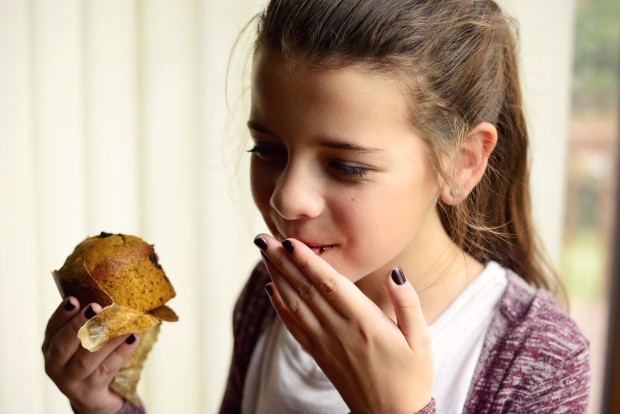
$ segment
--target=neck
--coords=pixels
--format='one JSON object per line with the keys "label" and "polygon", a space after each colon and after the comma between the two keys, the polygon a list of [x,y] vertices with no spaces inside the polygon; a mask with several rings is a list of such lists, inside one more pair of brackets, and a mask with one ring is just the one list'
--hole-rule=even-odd
{"label": "neck", "polygon": [[[463,291],[483,270],[483,265],[469,255],[465,253],[446,236],[441,242],[437,241],[431,245],[441,247],[434,250],[430,255],[428,251],[418,257],[407,256],[395,258],[394,265],[400,265],[419,297],[423,313],[428,324],[432,323]],[[362,279],[355,284],[389,317],[395,321],[395,314],[386,289],[386,280],[387,274],[391,269],[391,264]]]}

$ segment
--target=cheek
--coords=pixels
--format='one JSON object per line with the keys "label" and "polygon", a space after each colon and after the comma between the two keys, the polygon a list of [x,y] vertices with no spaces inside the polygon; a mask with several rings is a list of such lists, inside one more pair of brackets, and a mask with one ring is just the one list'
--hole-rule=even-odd
{"label": "cheek", "polygon": [[338,208],[339,214],[336,221],[341,231],[347,234],[349,244],[344,256],[343,272],[354,281],[384,266],[411,245],[431,214],[435,214],[436,192],[434,186],[418,185],[410,180],[407,185],[389,187],[384,186],[371,194],[343,199]]}
{"label": "cheek", "polygon": [[366,194],[341,198],[337,206],[333,206],[332,212],[337,211],[333,218],[334,225],[345,237],[347,244],[343,252],[341,272],[354,281],[364,276],[382,265],[387,258],[392,230],[392,226],[390,202],[385,196],[385,192],[381,190],[380,194]]}

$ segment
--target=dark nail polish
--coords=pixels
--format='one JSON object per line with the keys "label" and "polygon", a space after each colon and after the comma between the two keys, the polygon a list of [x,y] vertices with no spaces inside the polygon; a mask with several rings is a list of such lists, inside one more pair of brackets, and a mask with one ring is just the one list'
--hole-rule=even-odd
{"label": "dark nail polish", "polygon": [[273,288],[270,283],[266,285],[265,286],[265,290],[269,296],[270,298],[273,294]]}
{"label": "dark nail polish", "polygon": [[258,237],[254,239],[254,244],[262,250],[266,250],[267,248],[267,244],[266,240],[262,237]]}
{"label": "dark nail polish", "polygon": [[90,306],[85,310],[84,315],[87,319],[91,319],[92,317],[96,316],[96,314],[92,307],[93,306]]}
{"label": "dark nail polish", "polygon": [[294,250],[294,243],[289,240],[284,240],[282,243],[282,244],[286,251],[290,254],[292,254]]}
{"label": "dark nail polish", "polygon": [[407,280],[401,268],[397,266],[392,270],[391,275],[393,281],[398,285],[403,285]]}
{"label": "dark nail polish", "polygon": [[136,340],[136,336],[133,334],[132,334],[125,340],[126,344],[132,345]]}
{"label": "dark nail polish", "polygon": [[68,299],[67,299],[64,306],[64,310],[68,312],[69,312],[75,309],[75,305]]}
{"label": "dark nail polish", "polygon": [[270,262],[270,261],[267,255],[262,251],[260,253],[265,262]]}

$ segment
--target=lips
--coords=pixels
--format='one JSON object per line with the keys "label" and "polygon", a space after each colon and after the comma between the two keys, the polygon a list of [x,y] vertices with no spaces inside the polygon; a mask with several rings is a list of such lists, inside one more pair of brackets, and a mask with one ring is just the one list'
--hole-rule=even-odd
{"label": "lips", "polygon": [[275,233],[280,242],[290,238],[297,240],[311,249],[315,254],[320,256],[327,253],[331,250],[335,248],[338,244],[331,243],[322,237],[310,235],[310,232],[300,231],[302,229],[294,228],[287,228],[290,226],[281,226],[276,224],[277,233]]}
{"label": "lips", "polygon": [[332,249],[336,245],[310,245],[305,243],[314,253],[320,256],[321,255],[327,252]]}
{"label": "lips", "polygon": [[328,252],[333,249],[337,245],[333,244],[325,244],[305,241],[304,239],[292,236],[285,237],[281,235],[280,237],[281,241],[282,241],[288,238],[293,238],[300,241],[312,250],[316,254],[320,256]]}

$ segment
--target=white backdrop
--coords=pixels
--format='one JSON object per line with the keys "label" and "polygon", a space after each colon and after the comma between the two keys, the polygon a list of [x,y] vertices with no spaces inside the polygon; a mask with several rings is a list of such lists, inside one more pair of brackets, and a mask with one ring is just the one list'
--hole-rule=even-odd
{"label": "white backdrop", "polygon": [[[133,233],[156,245],[163,265],[178,293],[170,304],[181,317],[178,323],[164,325],[141,382],[141,394],[151,413],[214,413],[221,397],[231,349],[231,313],[234,300],[258,256],[251,239],[262,228],[248,196],[246,162],[238,163],[235,153],[244,135],[243,110],[234,111],[238,119],[232,119],[224,98],[228,54],[243,24],[261,8],[262,0],[0,0],[0,413],[66,413],[69,405],[43,372],[40,348],[45,322],[60,300],[50,274],[83,238],[103,231]],[[533,184],[536,221],[555,261],[560,251],[564,163],[573,2],[569,0],[503,0],[521,22],[526,87],[535,147]],[[233,99],[239,92],[237,66],[230,73]],[[239,108],[234,98],[229,105]]]}

